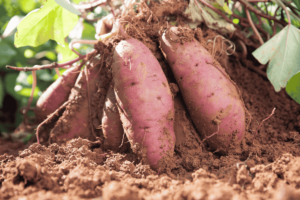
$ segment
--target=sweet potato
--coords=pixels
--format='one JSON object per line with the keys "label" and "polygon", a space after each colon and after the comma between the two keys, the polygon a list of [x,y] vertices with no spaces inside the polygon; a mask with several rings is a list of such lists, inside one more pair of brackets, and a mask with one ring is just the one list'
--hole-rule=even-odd
{"label": "sweet potato", "polygon": [[81,70],[77,67],[73,67],[71,68],[66,70],[55,82],[50,85],[47,89],[40,97],[37,102],[36,107],[34,112],[35,112],[37,122],[41,122],[47,118],[47,116],[54,112],[57,109],[66,101],[67,101],[70,94],[71,90],[74,85],[80,71]]}
{"label": "sweet potato", "polygon": [[[102,129],[105,140],[105,144],[106,148],[118,151],[121,145],[123,139],[124,131],[121,120],[120,121],[120,116],[117,105],[115,104],[117,103],[116,98],[114,92],[113,86],[110,86],[108,90],[105,103],[103,108],[102,123]],[[124,140],[123,143],[124,145]]]}
{"label": "sweet potato", "polygon": [[129,141],[134,152],[142,155],[142,161],[148,162],[152,168],[157,170],[164,169],[170,162],[169,158],[173,156],[175,142],[174,125],[174,104],[172,98],[170,89],[166,78],[158,62],[149,49],[141,42],[132,38],[120,42],[116,47],[113,56],[112,72],[113,76],[115,92],[116,97],[123,127]]}
{"label": "sweet potato", "polygon": [[[92,139],[94,137],[92,128],[96,128],[92,126],[92,118],[89,112],[89,104],[92,100],[93,94],[97,93],[99,82],[105,80],[101,80],[100,77],[101,73],[98,71],[100,70],[98,65],[92,65],[87,71],[88,73],[86,77],[86,71],[87,70],[82,70],[77,79],[75,85],[72,89],[69,98],[70,103],[66,107],[66,109],[63,114],[59,119],[51,132],[50,138],[51,142],[55,142],[63,139],[67,140],[73,138],[79,137]],[[88,76],[88,83],[86,78]],[[100,122],[97,124],[100,125]]]}
{"label": "sweet potato", "polygon": [[[183,39],[177,35],[184,35],[183,29],[172,27],[163,34],[161,38],[161,48],[167,60],[170,65],[180,89],[192,119],[202,138],[207,138],[208,143],[212,149],[216,149],[227,152],[229,146],[232,141],[236,143],[240,142],[243,138],[245,133],[245,111],[243,102],[235,85],[220,65],[202,45],[193,38],[187,41],[179,42]],[[210,138],[209,138],[212,134],[216,134]]]}

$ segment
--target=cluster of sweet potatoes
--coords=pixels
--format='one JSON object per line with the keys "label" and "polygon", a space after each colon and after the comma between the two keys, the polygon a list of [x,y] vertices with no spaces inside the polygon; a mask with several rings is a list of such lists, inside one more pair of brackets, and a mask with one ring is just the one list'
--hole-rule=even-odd
{"label": "cluster of sweet potatoes", "polygon": [[[41,97],[37,104],[36,114],[40,121],[44,120],[46,116],[52,113],[64,103],[68,101],[67,107],[50,134],[60,139],[65,139],[77,137],[84,137],[88,134],[96,135],[93,130],[101,129],[104,140],[104,146],[117,152],[128,139],[133,151],[142,156],[143,162],[147,163],[154,169],[159,170],[168,164],[173,155],[176,140],[174,132],[174,101],[168,81],[158,61],[148,48],[141,42],[134,38],[126,37],[114,47],[111,65],[109,69],[113,78],[110,84],[104,84],[110,81],[109,77],[103,74],[97,64],[91,65],[80,72],[79,68],[72,68],[66,71]],[[186,31],[186,28],[171,27],[162,33],[160,39],[160,48],[170,66],[183,97],[185,103],[195,127],[202,138],[207,141],[211,148],[226,152],[229,146],[241,142],[245,133],[245,108],[237,88],[220,65],[212,56],[196,39],[192,38],[185,40],[181,39],[182,32]],[[126,35],[123,29],[121,34]]]}

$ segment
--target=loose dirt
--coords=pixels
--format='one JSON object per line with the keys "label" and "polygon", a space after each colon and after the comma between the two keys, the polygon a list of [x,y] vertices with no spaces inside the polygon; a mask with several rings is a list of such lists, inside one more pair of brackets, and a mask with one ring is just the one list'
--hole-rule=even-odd
{"label": "loose dirt", "polygon": [[[143,42],[152,52],[158,60],[168,79],[175,103],[175,131],[176,137],[175,154],[170,167],[163,171],[154,171],[147,165],[143,164],[136,154],[129,149],[121,153],[111,151],[103,149],[103,138],[100,131],[97,132],[99,140],[94,141],[78,138],[59,144],[53,143],[49,145],[46,140],[41,144],[33,143],[28,148],[17,142],[8,142],[0,138],[0,199],[90,199],[105,200],[134,199],[192,200],[208,199],[212,200],[247,199],[271,199],[275,200],[300,199],[300,106],[288,97],[284,90],[276,94],[274,89],[268,80],[244,66],[233,56],[227,56],[226,51],[227,47],[220,38],[213,41],[219,34],[200,25],[193,33],[195,38],[210,52],[226,71],[230,77],[237,85],[249,114],[248,120],[249,124],[245,137],[239,146],[230,148],[229,153],[225,155],[218,152],[213,152],[198,134],[191,120],[179,90],[169,66],[160,50],[158,39],[163,30],[169,26],[161,19],[165,14],[175,15],[181,12],[184,4],[180,4],[176,9],[169,10],[162,6],[158,9],[157,4],[150,4],[148,8],[145,4],[139,15],[129,16],[122,19],[122,25],[127,34]],[[99,62],[101,66],[107,67],[108,72],[111,62],[111,53],[115,45],[121,40],[123,36],[116,36],[103,43],[101,42],[94,47],[103,55]],[[270,115],[275,107],[275,114],[269,119],[263,123],[254,139],[254,135],[261,121]],[[106,86],[97,86],[102,89],[100,100],[104,102]],[[92,117],[99,120],[102,114],[97,113],[95,108]],[[183,19],[179,18],[176,23],[181,24]],[[166,6],[174,6],[171,1]],[[100,107],[93,102],[93,107]],[[99,126],[95,121],[94,128]],[[247,64],[253,64],[250,60]],[[133,11],[127,10],[128,14]]]}

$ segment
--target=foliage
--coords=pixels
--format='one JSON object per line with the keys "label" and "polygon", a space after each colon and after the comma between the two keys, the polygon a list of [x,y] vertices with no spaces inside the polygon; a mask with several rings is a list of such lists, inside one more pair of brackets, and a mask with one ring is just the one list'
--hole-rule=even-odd
{"label": "foliage", "polygon": [[288,25],[266,43],[256,50],[253,54],[254,56],[260,63],[265,64],[270,61],[267,71],[268,77],[277,92],[286,86],[288,80],[300,70],[300,56],[299,58],[300,52],[300,30],[292,25]]}

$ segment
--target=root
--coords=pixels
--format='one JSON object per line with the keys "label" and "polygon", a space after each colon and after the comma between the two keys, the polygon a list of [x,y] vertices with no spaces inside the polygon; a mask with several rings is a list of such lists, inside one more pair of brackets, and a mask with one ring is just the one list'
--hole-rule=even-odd
{"label": "root", "polygon": [[95,44],[99,41],[95,40],[72,40],[69,45],[69,48],[76,54],[80,57],[83,56],[83,55],[78,52],[74,49],[73,45],[78,43],[83,44]]}
{"label": "root", "polygon": [[70,100],[68,100],[53,113],[49,116],[48,117],[48,118],[38,125],[37,130],[36,128],[36,133],[37,143],[40,144],[39,135],[39,131],[42,126],[49,123],[50,122],[57,116],[59,116],[59,114],[70,102]]}
{"label": "root", "polygon": [[91,121],[92,123],[92,118],[90,112],[91,114],[91,108],[90,95],[89,80],[87,66],[85,66],[85,71],[87,86],[87,95],[88,105],[89,121],[89,125],[92,132],[94,138],[96,138],[97,137],[94,131],[94,128],[92,126]]}
{"label": "root", "polygon": [[276,109],[275,107],[272,111],[272,112],[267,118],[263,119],[259,125],[259,126],[256,131],[252,141],[252,145],[254,141],[254,140],[258,133],[258,132],[262,125],[264,121],[268,120],[272,115],[274,115]]}
{"label": "root", "polygon": [[214,133],[212,135],[208,136],[203,139],[202,143],[204,143],[204,141],[212,137],[217,134],[218,134],[219,130],[219,124],[218,126],[218,130]]}
{"label": "root", "polygon": [[[206,41],[208,42],[206,43],[213,42],[213,47],[211,55],[212,53],[212,57],[216,57],[215,56],[216,51],[214,51],[215,49],[216,39],[219,37],[223,38],[222,39],[222,44],[221,51],[218,58],[214,58],[217,60],[222,56],[223,48],[225,42],[227,42],[230,46],[226,49],[226,53],[228,56],[234,54],[234,53],[236,49],[236,48],[235,44],[231,41],[227,39],[220,35],[217,35],[214,39],[214,41],[210,40]],[[227,50],[232,49],[232,51],[230,54],[229,51]]]}

